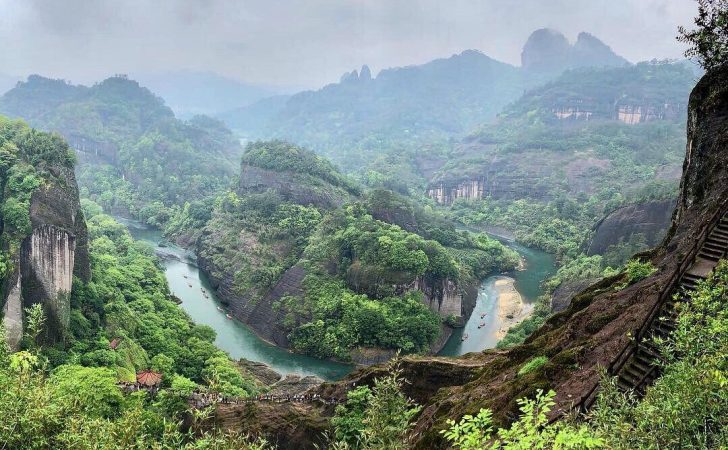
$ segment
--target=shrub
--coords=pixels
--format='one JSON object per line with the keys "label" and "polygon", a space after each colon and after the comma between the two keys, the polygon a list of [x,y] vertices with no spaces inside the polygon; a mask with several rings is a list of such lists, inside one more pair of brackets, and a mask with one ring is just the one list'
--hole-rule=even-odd
{"label": "shrub", "polygon": [[518,376],[522,376],[532,372],[542,367],[548,362],[548,358],[545,356],[538,356],[533,358],[523,365],[518,372]]}

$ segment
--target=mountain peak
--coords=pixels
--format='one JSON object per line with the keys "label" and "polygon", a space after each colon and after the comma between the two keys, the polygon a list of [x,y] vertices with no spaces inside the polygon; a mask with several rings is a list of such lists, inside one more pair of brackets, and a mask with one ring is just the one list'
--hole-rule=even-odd
{"label": "mountain peak", "polygon": [[540,72],[559,72],[570,68],[596,66],[621,66],[629,62],[625,59],[614,53],[610,47],[590,33],[580,32],[573,46],[561,32],[552,29],[544,28],[535,31],[530,35],[524,47],[521,55],[522,67],[528,70]]}
{"label": "mountain peak", "polygon": [[359,80],[362,81],[370,81],[372,78],[371,72],[368,66],[366,64],[361,67],[359,75]]}

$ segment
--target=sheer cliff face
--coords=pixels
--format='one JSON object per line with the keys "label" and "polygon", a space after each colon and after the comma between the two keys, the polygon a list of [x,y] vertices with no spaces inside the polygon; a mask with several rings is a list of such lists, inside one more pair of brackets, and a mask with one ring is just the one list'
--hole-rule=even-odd
{"label": "sheer cliff face", "polygon": [[12,256],[15,269],[4,282],[3,320],[6,326],[8,342],[13,349],[17,349],[23,332],[23,310],[34,304],[42,304],[47,320],[45,337],[50,343],[62,340],[69,326],[70,314],[70,295],[74,275],[85,281],[89,280],[90,274],[86,225],[80,207],[77,185],[71,168],[51,168],[52,177],[50,182],[36,189],[32,194],[30,205],[31,233],[22,240],[18,254]]}

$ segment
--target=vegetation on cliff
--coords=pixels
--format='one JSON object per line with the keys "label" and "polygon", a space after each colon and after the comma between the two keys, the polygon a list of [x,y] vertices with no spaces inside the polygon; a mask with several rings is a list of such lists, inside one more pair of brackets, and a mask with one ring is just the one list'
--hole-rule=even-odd
{"label": "vegetation on cliff", "polygon": [[[493,239],[456,231],[452,223],[433,211],[415,206],[411,200],[387,190],[372,190],[359,197],[360,188],[325,160],[309,151],[280,141],[250,143],[241,162],[249,180],[241,182],[241,189],[218,197],[209,221],[202,232],[199,254],[216,280],[232,275],[234,293],[247,301],[260,301],[280,281],[287,270],[296,265],[307,273],[301,287],[303,294],[274,299],[273,309],[282,317],[280,324],[294,349],[320,357],[347,358],[352,349],[359,346],[397,349],[407,352],[424,352],[440,333],[440,318],[422,301],[422,295],[412,291],[423,290],[430,298],[443,295],[448,283],[471,285],[486,273],[513,268],[518,262],[517,255]],[[258,178],[257,169],[274,170],[278,177]],[[320,201],[324,193],[337,201]],[[460,316],[460,306],[452,314]]]}
{"label": "vegetation on cliff", "polygon": [[14,121],[0,116],[0,280],[4,280],[6,275],[12,271],[13,259],[17,257],[21,241],[31,233],[30,202],[33,192],[40,187],[49,183],[66,184],[59,172],[60,168],[72,169],[75,161],[74,155],[60,136],[41,132],[30,128],[23,121]]}
{"label": "vegetation on cliff", "polygon": [[99,203],[106,211],[127,214],[156,226],[162,226],[187,202],[212,198],[216,192],[227,187],[234,173],[233,162],[241,152],[238,142],[221,122],[204,116],[196,116],[185,122],[178,120],[162,100],[137,83],[122,76],[112,77],[90,87],[72,85],[60,80],[53,80],[33,75],[0,98],[0,113],[23,118],[36,128],[61,133],[78,153],[80,162],[78,169],[79,183],[83,195]]}

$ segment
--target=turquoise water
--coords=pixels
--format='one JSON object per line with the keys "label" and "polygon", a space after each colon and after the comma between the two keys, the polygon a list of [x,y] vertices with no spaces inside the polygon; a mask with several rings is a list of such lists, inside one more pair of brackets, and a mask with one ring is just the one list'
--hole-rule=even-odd
{"label": "turquoise water", "polygon": [[293,353],[268,343],[258,337],[244,324],[236,320],[227,319],[223,305],[217,298],[207,279],[202,275],[194,263],[194,255],[174,245],[166,244],[161,247],[157,244],[164,239],[159,231],[145,227],[136,222],[116,218],[128,227],[134,238],[148,243],[153,246],[164,262],[166,276],[172,293],[182,300],[181,306],[196,323],[211,326],[217,333],[215,344],[235,359],[242,358],[267,364],[274,370],[283,374],[314,375],[327,380],[335,380],[341,378],[353,370],[354,366],[310,357]]}
{"label": "turquoise water", "polygon": [[[242,358],[267,364],[281,374],[315,375],[327,380],[340,379],[352,370],[355,366],[299,355],[270,344],[259,338],[243,323],[227,318],[225,309],[216,296],[208,281],[196,266],[193,254],[171,244],[158,245],[164,241],[161,232],[144,226],[138,222],[117,218],[122,223],[126,225],[135,239],[149,243],[163,259],[167,279],[172,293],[182,300],[181,306],[195,322],[212,327],[217,332],[216,345],[236,359]],[[494,284],[502,275],[488,276],[481,284],[475,310],[464,328],[456,330],[439,355],[453,356],[494,347],[497,342],[495,334],[500,325],[497,315],[497,297]],[[526,247],[509,240],[500,239],[507,245],[522,255],[526,265],[525,270],[506,274],[515,279],[516,288],[527,303],[532,303],[541,293],[540,283],[555,269],[552,255]],[[469,337],[466,341],[461,341],[462,333],[468,333]],[[483,322],[483,327],[477,328]]]}
{"label": "turquoise water", "polygon": [[[501,325],[500,321],[497,316],[498,295],[494,285],[498,279],[509,277],[515,280],[514,284],[516,289],[522,297],[527,308],[532,308],[533,303],[542,292],[541,282],[555,272],[554,257],[542,251],[526,247],[511,240],[493,236],[520,254],[526,266],[521,270],[510,272],[505,276],[501,275],[489,276],[481,283],[475,308],[470,318],[463,328],[454,330],[453,334],[439,354],[443,356],[457,356],[470,352],[475,352],[495,347],[498,341],[496,334]],[[464,333],[468,336],[466,340],[461,340]]]}

